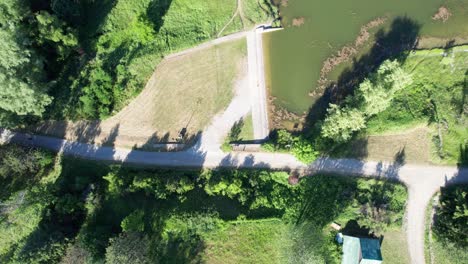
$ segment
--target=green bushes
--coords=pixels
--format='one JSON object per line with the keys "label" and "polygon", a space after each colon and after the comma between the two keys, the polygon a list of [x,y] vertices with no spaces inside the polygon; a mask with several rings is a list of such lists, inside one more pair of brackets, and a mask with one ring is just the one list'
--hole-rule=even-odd
{"label": "green bushes", "polygon": [[415,51],[410,54],[402,66],[404,70],[412,75],[413,83],[395,93],[394,99],[388,109],[371,118],[367,125],[367,133],[381,132],[391,129],[408,126],[415,123],[426,123],[432,127],[435,153],[433,160],[437,162],[456,164],[462,159],[461,147],[467,144],[468,133],[467,128],[466,98],[466,85],[468,65],[468,53],[459,51],[467,48],[463,46],[446,50],[435,49],[429,52],[423,51]]}
{"label": "green bushes", "polygon": [[436,219],[434,231],[438,239],[445,244],[452,244],[456,247],[461,248],[468,248],[468,239],[466,235],[468,231],[468,228],[466,224],[468,221],[468,186],[466,185],[459,186],[448,187],[442,188],[440,199],[440,205],[436,211]]}
{"label": "green bushes", "polygon": [[[35,243],[39,240],[54,240],[53,233],[49,233],[51,237],[45,236],[45,233],[39,227],[45,213],[52,198],[49,187],[49,182],[53,182],[56,176],[53,172],[54,162],[54,157],[51,153],[35,149],[25,148],[14,145],[2,145],[0,149],[0,235],[2,238],[0,241],[0,262],[5,263],[8,261],[15,263],[39,263],[31,259],[29,254],[37,254],[37,259],[48,260],[48,256],[42,255],[36,251]],[[65,247],[62,245],[52,243],[50,248],[51,252],[57,247]]]}
{"label": "green bushes", "polygon": [[[401,185],[373,180],[319,175],[302,179],[298,185],[288,185],[288,173],[263,170],[189,170],[143,169],[113,165],[107,165],[64,157],[55,167],[55,177],[42,178],[36,191],[28,191],[24,199],[28,202],[14,208],[22,198],[23,191],[17,192],[7,200],[2,199],[2,210],[0,216],[0,232],[5,239],[1,241],[0,262],[5,263],[72,262],[79,259],[81,263],[111,262],[118,261],[125,263],[137,260],[143,263],[184,263],[189,261],[207,259],[212,248],[223,254],[225,246],[230,247],[222,238],[227,234],[237,241],[255,244],[260,250],[269,244],[267,236],[272,233],[264,231],[270,226],[275,226],[274,236],[282,240],[276,254],[260,254],[268,262],[299,259],[298,252],[309,252],[307,256],[327,259],[331,263],[335,262],[336,245],[325,227],[333,220],[344,224],[351,219],[378,232],[401,222],[406,196],[405,188]],[[310,240],[310,234],[321,235],[312,243],[301,243]],[[14,209],[3,211],[5,204]],[[231,230],[240,230],[232,235]],[[361,215],[361,209],[368,213]]]}
{"label": "green bushes", "polygon": [[295,140],[293,144],[292,151],[293,155],[299,160],[307,164],[312,162],[315,161],[319,154],[319,152],[314,149],[314,146],[305,139],[301,137],[300,137]]}
{"label": "green bushes", "polygon": [[323,137],[331,139],[337,142],[344,142],[349,141],[352,137],[353,133],[357,132],[366,127],[366,117],[361,111],[347,107],[342,108],[336,105],[331,104],[327,110],[328,114],[322,127],[322,132],[321,134]]}
{"label": "green bushes", "polygon": [[359,86],[354,96],[347,97],[345,101],[345,106],[339,106],[331,104],[328,110],[328,114],[322,126],[322,136],[337,142],[345,142],[350,140],[353,134],[366,127],[366,120],[375,115],[383,111],[389,107],[396,93],[412,83],[411,76],[404,71],[398,61],[393,61],[387,60],[382,63],[376,72],[362,82]]}
{"label": "green bushes", "polygon": [[[1,4],[0,30],[3,55],[0,67],[2,67],[0,94],[4,99],[0,103],[0,120],[3,124],[19,122],[13,117],[29,115],[40,117],[48,105],[52,103],[47,112],[48,116],[57,119],[102,119],[108,117],[121,109],[142,89],[155,67],[165,55],[187,48],[216,36],[234,13],[236,6],[236,1],[211,0],[207,1],[173,0],[139,0],[135,1],[121,0],[87,1],[45,0],[38,4],[31,2],[3,0]],[[245,15],[249,23],[256,23],[267,19],[272,11],[269,5],[252,0],[244,1],[248,11]],[[239,23],[224,33],[228,34],[242,29]]]}
{"label": "green bushes", "polygon": [[44,177],[48,174],[53,167],[54,161],[54,157],[52,153],[41,150],[29,148],[24,148],[14,145],[7,145],[1,146],[0,144],[0,184],[2,187],[2,192],[0,192],[0,200],[8,198],[11,195],[27,187],[33,186],[39,182]]}
{"label": "green bushes", "polygon": [[290,151],[296,158],[302,162],[306,163],[310,163],[316,160],[319,155],[319,153],[316,149],[310,142],[308,139],[302,136],[294,136],[286,130],[283,129],[275,131],[270,141],[262,145],[262,149],[269,152],[278,151]]}
{"label": "green bushes", "polygon": [[140,233],[131,232],[129,233],[123,233],[116,237],[111,239],[108,246],[106,250],[106,258],[105,256],[106,263],[116,263],[127,264],[138,263],[147,264],[151,263],[149,256],[150,255],[149,248],[150,241],[148,239],[145,235]]}

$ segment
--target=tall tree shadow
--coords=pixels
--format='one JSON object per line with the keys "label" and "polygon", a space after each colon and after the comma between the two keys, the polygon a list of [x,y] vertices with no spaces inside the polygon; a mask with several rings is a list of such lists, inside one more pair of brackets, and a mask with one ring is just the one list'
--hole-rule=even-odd
{"label": "tall tree shadow", "polygon": [[375,35],[375,41],[369,52],[358,59],[354,59],[351,67],[344,70],[339,77],[337,81],[329,85],[325,90],[322,95],[309,110],[306,119],[304,128],[305,132],[311,132],[317,122],[321,121],[325,117],[327,108],[330,103],[339,103],[343,101],[346,96],[352,94],[354,90],[370,73],[375,72],[382,62],[388,59],[397,59],[403,62],[409,53],[404,52],[415,48],[417,44],[420,27],[418,23],[407,17],[396,17],[393,21],[388,31],[381,29]]}
{"label": "tall tree shadow", "polygon": [[169,9],[172,2],[172,0],[152,0],[149,5],[147,9],[146,16],[147,14],[148,19],[152,24],[155,31],[158,32],[163,25],[164,21],[164,16],[167,12]]}

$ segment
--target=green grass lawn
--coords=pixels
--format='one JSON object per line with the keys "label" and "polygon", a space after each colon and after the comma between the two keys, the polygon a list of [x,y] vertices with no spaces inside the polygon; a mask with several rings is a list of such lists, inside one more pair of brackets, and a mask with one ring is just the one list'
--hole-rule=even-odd
{"label": "green grass lawn", "polygon": [[243,126],[239,135],[239,137],[241,141],[252,140],[254,139],[253,125],[252,114],[250,113],[244,118],[244,122]]}
{"label": "green grass lawn", "polygon": [[381,249],[382,251],[382,255],[384,263],[401,264],[409,264],[410,260],[406,238],[406,234],[402,228],[397,228],[390,230],[386,231],[383,235],[384,237]]}
{"label": "green grass lawn", "polygon": [[238,222],[229,223],[222,229],[211,232],[206,235],[206,248],[203,253],[206,263],[233,263],[262,263],[266,264],[271,263],[284,263],[283,249],[284,249],[283,239],[289,228],[284,222],[278,219],[268,219],[266,220]]}
{"label": "green grass lawn", "polygon": [[232,126],[231,130],[224,140],[223,145],[222,143],[221,149],[225,152],[229,152],[233,150],[231,144],[241,144],[245,141],[254,140],[253,123],[252,115],[251,112],[244,117],[239,120]]}

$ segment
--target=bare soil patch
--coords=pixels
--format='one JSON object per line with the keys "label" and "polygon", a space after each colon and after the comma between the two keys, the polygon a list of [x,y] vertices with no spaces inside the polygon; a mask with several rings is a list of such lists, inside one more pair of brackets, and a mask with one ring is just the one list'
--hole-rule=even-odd
{"label": "bare soil patch", "polygon": [[103,121],[80,121],[76,122],[54,121],[45,122],[34,129],[36,132],[77,141],[125,147],[150,148],[158,143],[191,143],[197,136],[210,122],[215,115],[227,107],[232,98],[234,84],[239,76],[246,73],[246,40],[242,39],[213,46],[164,60],[160,63],[144,89],[131,103],[115,116]]}
{"label": "bare soil patch", "polygon": [[441,21],[445,23],[452,15],[452,14],[447,7],[442,6],[438,9],[437,13],[432,16],[433,21],[434,20]]}

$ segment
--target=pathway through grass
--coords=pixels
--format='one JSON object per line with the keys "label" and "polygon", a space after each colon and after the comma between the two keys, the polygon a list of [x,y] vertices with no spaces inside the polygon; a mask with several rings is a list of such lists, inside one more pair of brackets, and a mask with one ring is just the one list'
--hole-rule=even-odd
{"label": "pathway through grass", "polygon": [[[204,129],[210,122],[212,117],[227,107],[232,98],[236,80],[246,74],[246,44],[245,37],[235,41],[212,46],[165,60],[160,64],[145,88],[139,96],[120,112],[116,115],[102,122],[78,122],[74,123],[56,122],[47,122],[38,128],[38,132],[74,140],[99,143],[104,143],[112,136],[111,144],[126,147],[151,147],[154,143],[163,142],[173,142],[177,140],[180,133],[184,131],[186,138],[191,138]],[[90,131],[90,133],[83,133],[83,131]]]}

